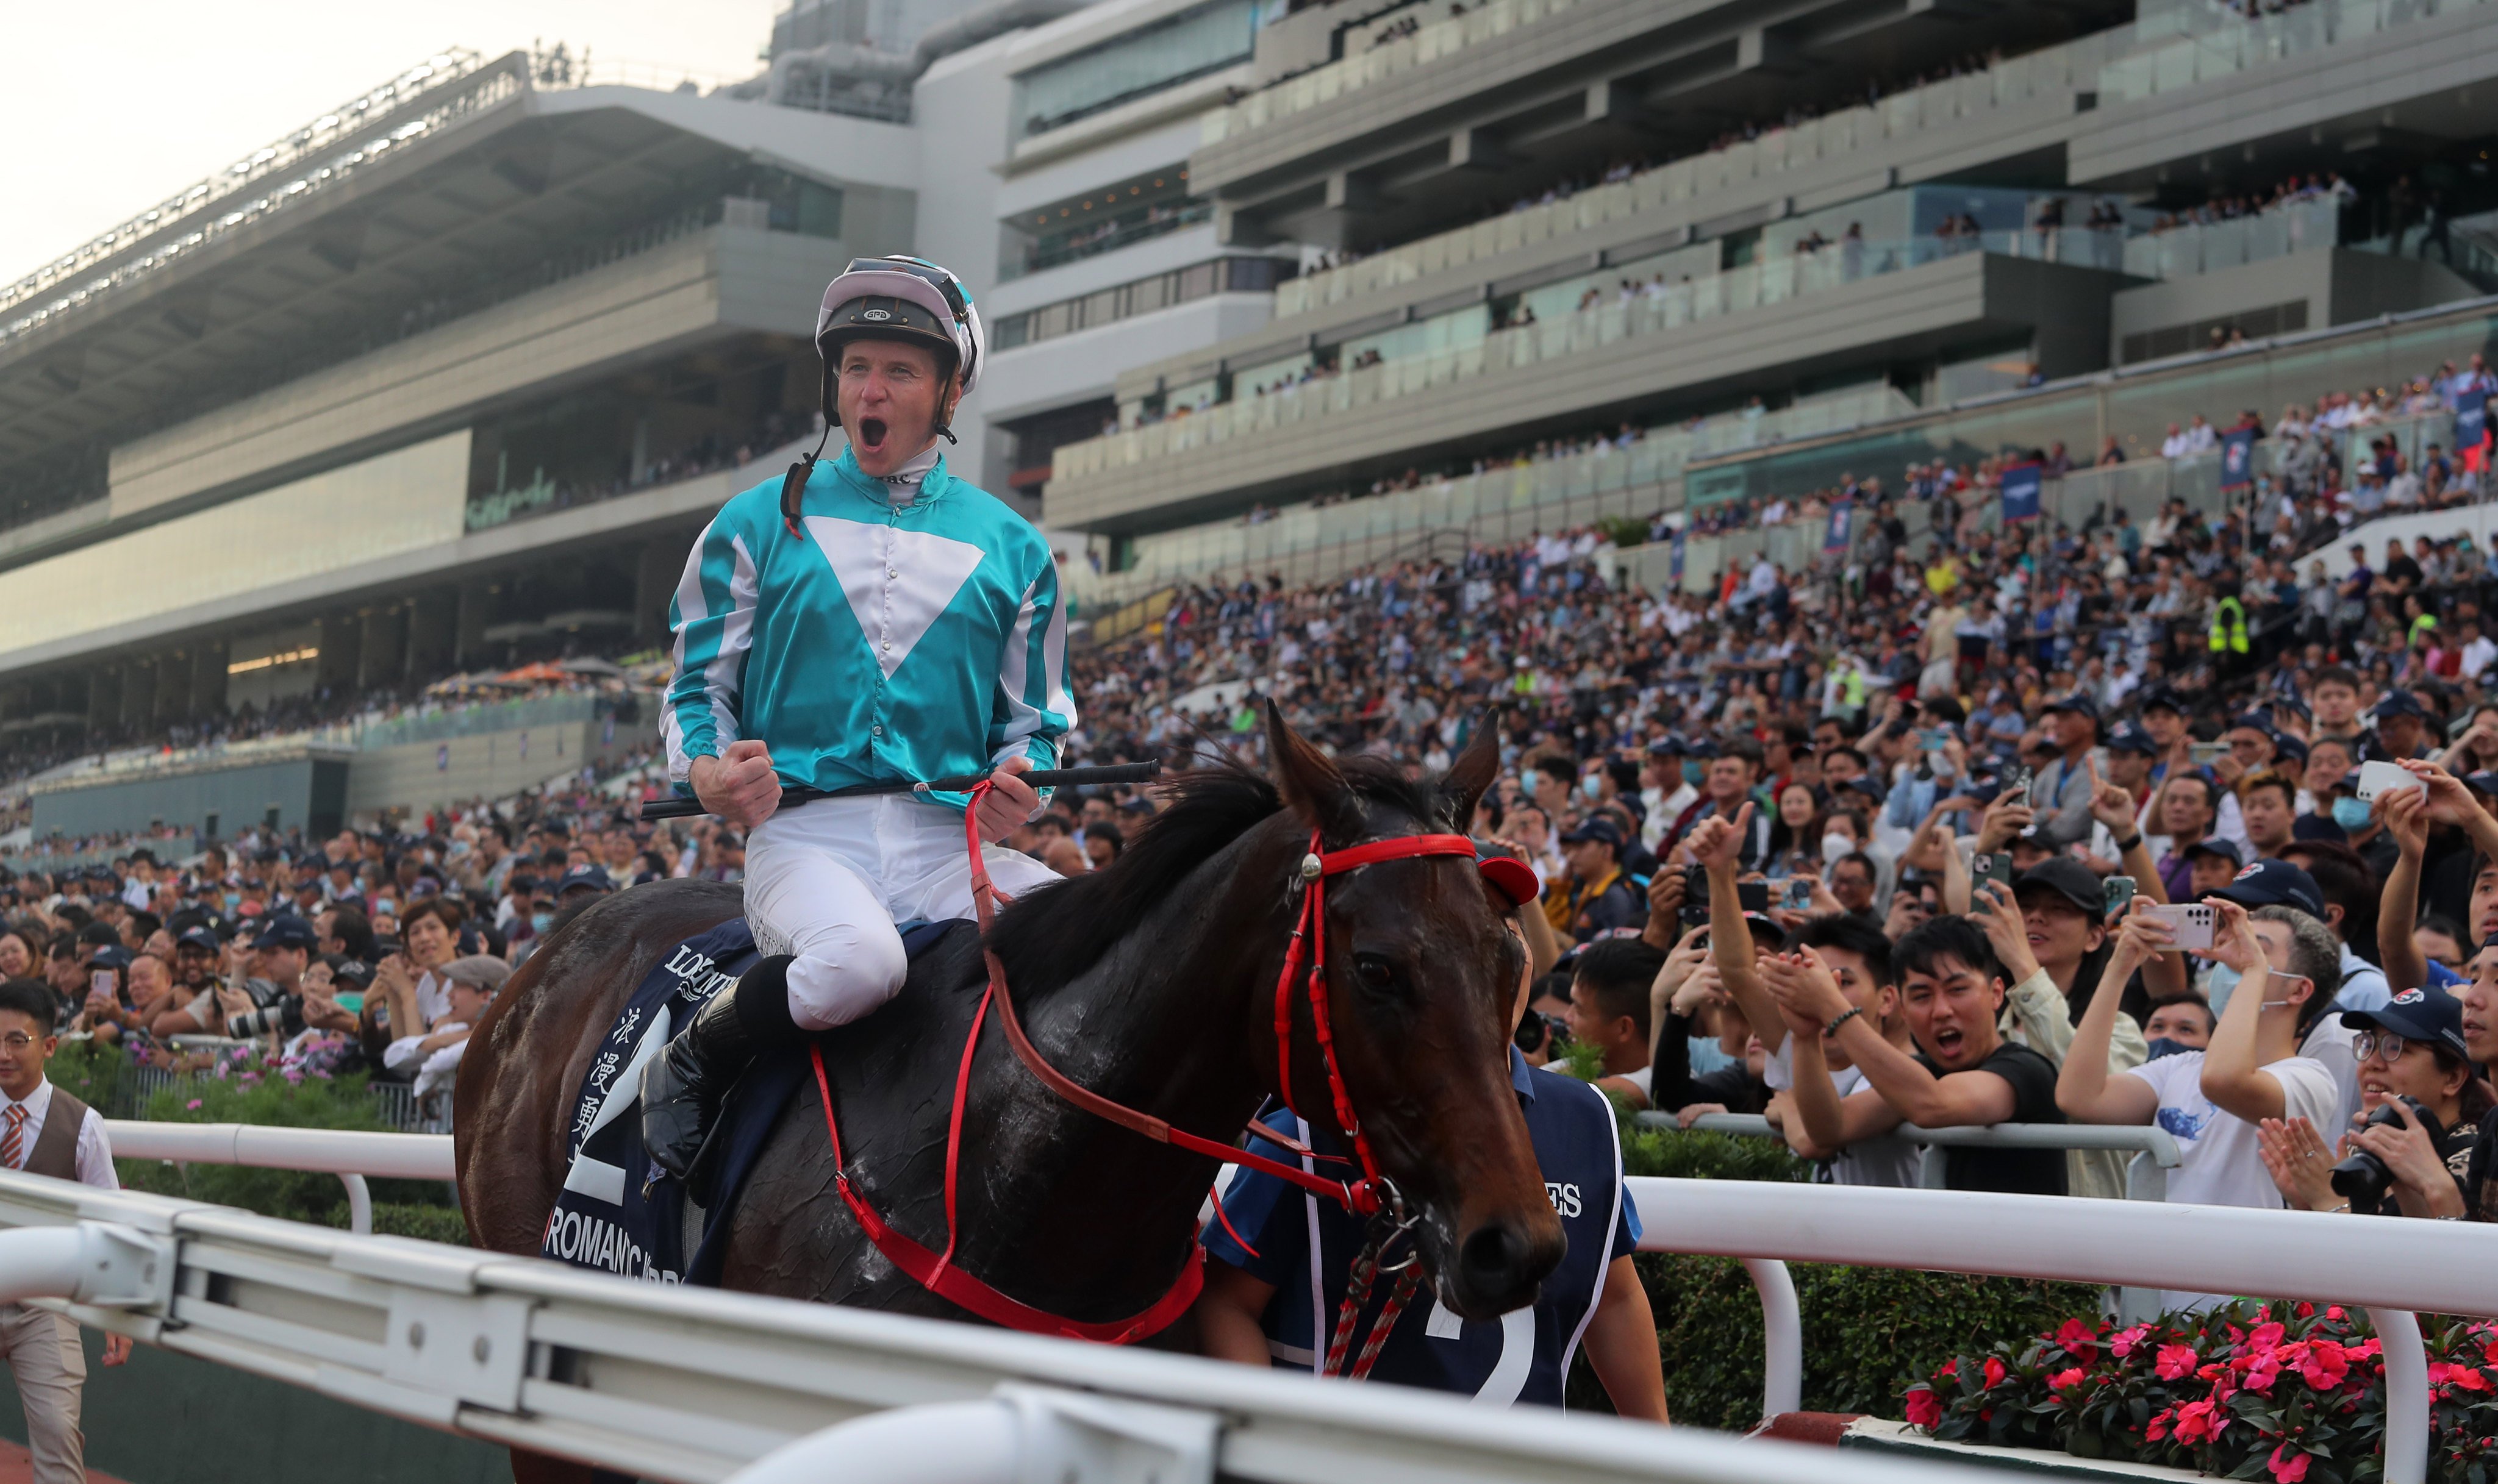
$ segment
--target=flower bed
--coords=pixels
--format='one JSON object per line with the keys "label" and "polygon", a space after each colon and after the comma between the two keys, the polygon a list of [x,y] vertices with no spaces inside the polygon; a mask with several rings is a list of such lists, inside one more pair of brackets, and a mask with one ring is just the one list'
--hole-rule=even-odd
{"label": "flower bed", "polygon": [[[1908,1423],[1941,1440],[2065,1451],[2071,1456],[2188,1468],[2217,1476],[2292,1484],[2362,1484],[2382,1478],[2386,1387],[2380,1344],[2364,1319],[2340,1308],[2242,1302],[2205,1313],[2178,1312],[2125,1329],[2074,1318],[2033,1340],[2001,1342],[1983,1353],[1957,1356],[1905,1395]],[[2428,1345],[2432,1409],[2429,1478],[2437,1484],[2491,1484],[2498,1471],[2498,1324],[2483,1320],[2430,1324]]]}

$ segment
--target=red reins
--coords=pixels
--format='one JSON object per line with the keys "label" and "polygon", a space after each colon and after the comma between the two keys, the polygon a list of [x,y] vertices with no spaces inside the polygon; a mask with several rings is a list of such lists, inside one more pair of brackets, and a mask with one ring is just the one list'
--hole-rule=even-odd
{"label": "red reins", "polygon": [[[1029,1040],[1014,1009],[1002,963],[983,947],[989,981],[967,1036],[952,1099],[946,1149],[945,1198],[947,1233],[945,1250],[937,1253],[887,1224],[850,1184],[820,1044],[810,1050],[836,1163],[836,1186],[868,1238],[896,1267],[939,1296],[1004,1327],[1111,1343],[1128,1343],[1161,1331],[1187,1310],[1202,1286],[1203,1247],[1195,1246],[1175,1284],[1156,1304],[1130,1318],[1097,1323],[1067,1319],[1023,1304],[954,1266],[960,1141],[973,1061],[982,1025],[993,1005],[1018,1060],[1065,1102],[1149,1139],[1277,1177],[1370,1216],[1394,1199],[1394,1187],[1380,1171],[1341,1073],[1333,1038],[1325,963],[1325,884],[1328,877],[1384,861],[1434,855],[1475,855],[1471,840],[1456,835],[1399,837],[1326,853],[1315,831],[1294,885],[1304,896],[1276,990],[1277,1081],[1291,1106],[1290,1054],[1295,982],[1306,948],[1310,964],[1302,980],[1337,1121],[1353,1142],[1361,1179],[1351,1184],[1175,1127],[1161,1118],[1130,1108],[1084,1088],[1051,1065]],[[1000,895],[986,873],[977,825],[977,806],[994,786],[985,780],[973,790],[965,812],[972,890],[981,931],[989,932]],[[1261,1127],[1260,1137],[1302,1155],[1326,1160],[1288,1136]]]}

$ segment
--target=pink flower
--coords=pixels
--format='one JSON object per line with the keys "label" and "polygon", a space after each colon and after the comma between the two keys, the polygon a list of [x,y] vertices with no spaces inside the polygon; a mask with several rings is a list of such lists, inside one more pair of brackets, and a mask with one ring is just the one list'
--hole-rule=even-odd
{"label": "pink flower", "polygon": [[2151,1327],[2147,1322],[2117,1332],[2110,1337],[2109,1344],[2112,1354],[2119,1359],[2127,1359],[2135,1347],[2143,1342]]}
{"label": "pink flower", "polygon": [[2485,1392],[2491,1389],[2491,1382],[2479,1369],[2470,1366],[2439,1362],[2428,1365],[2428,1378],[2432,1386],[2450,1386],[2457,1390],[2473,1392]]}
{"label": "pink flower", "polygon": [[2339,1321],[2347,1319],[2347,1311],[2342,1306],[2334,1305],[2327,1308],[2325,1311],[2325,1317],[2329,1320]]}
{"label": "pink flower", "polygon": [[2209,1400],[2185,1403],[2176,1408],[2175,1437],[2180,1443],[2215,1440],[2226,1420],[2215,1417],[2216,1405]]}
{"label": "pink flower", "polygon": [[2249,1349],[2257,1353],[2266,1352],[2281,1345],[2286,1332],[2285,1326],[2278,1322],[2267,1322],[2260,1325],[2247,1337],[2246,1343]]}
{"label": "pink flower", "polygon": [[2290,1444],[2286,1442],[2276,1447],[2270,1456],[2268,1467],[2274,1478],[2282,1484],[2298,1484],[2305,1477],[2309,1463],[2309,1455],[2303,1451],[2292,1452]]}
{"label": "pink flower", "polygon": [[2319,1339],[2307,1342],[2304,1354],[2295,1362],[2298,1373],[2310,1386],[2319,1390],[2332,1390],[2343,1384],[2349,1370],[2348,1350],[2333,1341]]}
{"label": "pink flower", "polygon": [[1943,1410],[1931,1387],[1920,1385],[1910,1389],[1906,1395],[1906,1420],[1911,1426],[1931,1431],[1941,1422]]}
{"label": "pink flower", "polygon": [[2077,1360],[2088,1361],[2096,1357],[2099,1333],[2097,1328],[2077,1318],[2069,1318],[2061,1325],[2056,1333],[2055,1340],[2059,1347]]}
{"label": "pink flower", "polygon": [[2048,1383],[2051,1389],[2059,1391],[2082,1385],[2086,1379],[2087,1373],[2083,1368],[2074,1367],[2052,1374],[2048,1378]]}
{"label": "pink flower", "polygon": [[2146,1427],[2146,1441],[2157,1442],[2166,1437],[2175,1414],[2175,1408],[2164,1408],[2151,1416]]}
{"label": "pink flower", "polygon": [[2200,1357],[2191,1346],[2180,1344],[2166,1344],[2160,1347],[2155,1368],[2157,1376],[2163,1380],[2178,1380],[2195,1372]]}
{"label": "pink flower", "polygon": [[185,1105],[186,1111],[197,1111],[203,1107],[203,1099],[194,1098],[187,1101]]}
{"label": "pink flower", "polygon": [[1957,1375],[1958,1372],[1957,1356],[1945,1361],[1943,1366],[1937,1373],[1938,1376]]}
{"label": "pink flower", "polygon": [[1990,1389],[2000,1385],[2004,1381],[2007,1373],[2006,1368],[1999,1358],[1990,1356],[1985,1360],[1983,1372],[1983,1385]]}

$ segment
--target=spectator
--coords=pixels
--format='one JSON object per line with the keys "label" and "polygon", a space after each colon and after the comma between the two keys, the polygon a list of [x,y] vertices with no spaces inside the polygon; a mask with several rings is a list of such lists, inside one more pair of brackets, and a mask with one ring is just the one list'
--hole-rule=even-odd
{"label": "spectator", "polygon": [[[2413,988],[2381,1010],[2350,1013],[2345,1020],[2356,1029],[2362,1124],[2329,1146],[2318,1126],[2302,1118],[2264,1121],[2258,1133],[2262,1158],[2279,1191],[2292,1207],[2324,1212],[2455,1218],[2462,1215],[2471,1155],[2491,1107],[2462,1031],[2462,1003],[2443,989]],[[2387,1177],[2375,1190],[2345,1196],[2333,1188],[2334,1164],[2358,1153],[2373,1159]],[[2434,1121],[2434,1132],[2413,1109],[2414,1102]],[[2374,1121],[2382,1110],[2396,1121],[2389,1125]]]}
{"label": "spectator", "polygon": [[[2295,908],[2269,904],[2250,911],[2233,901],[2221,901],[2212,949],[2190,952],[2234,968],[2244,991],[2220,1017],[2208,1048],[2162,1058],[2111,1076],[2105,1058],[2115,1016],[2114,1001],[2102,998],[2085,1013],[2055,1090],[2058,1105],[2077,1122],[2104,1124],[2159,1124],[2178,1140],[2182,1160],[2168,1179],[2168,1200],[2179,1203],[2277,1208],[2279,1203],[2259,1152],[2257,1127],[2264,1119],[2328,1121],[2340,1104],[2333,1074],[2322,1063],[2298,1054],[2298,1047],[2340,983],[2337,945],[2322,921]],[[2170,948],[2175,933],[2139,899],[2121,926],[2107,972],[2127,974]],[[2163,1308],[2206,1308],[2223,1296],[2173,1291],[2163,1295]]]}
{"label": "spectator", "polygon": [[[1932,1128],[2010,1122],[2063,1122],[2055,1101],[2056,1070],[2043,1055],[2002,1039],[1995,1026],[2006,995],[2005,975],[1983,932],[1965,918],[1938,918],[1912,931],[1893,951],[1914,1055],[1893,1047],[1823,975],[1792,975],[1768,982],[1780,1008],[1820,1026],[1860,1068],[1898,1120]],[[1955,1148],[1945,1157],[1947,1188],[2066,1194],[2065,1158],[2058,1151]]]}
{"label": "spectator", "polygon": [[1596,1050],[1603,1074],[1597,1086],[1625,1097],[1637,1108],[1650,1103],[1650,986],[1664,970],[1667,956],[1634,936],[1604,938],[1578,952],[1570,983],[1568,1026],[1572,1041]]}
{"label": "spectator", "polygon": [[2217,1020],[2207,1002],[2189,996],[2156,1002],[2143,1028],[2147,1041],[2147,1061],[2186,1052],[2206,1050]]}
{"label": "spectator", "polygon": [[[1769,1116],[1798,1154],[1821,1163],[1833,1184],[1909,1187],[1919,1184],[1922,1156],[1918,1149],[1895,1132],[1899,1120],[1834,1037],[1823,1035],[1824,1027],[1784,1007],[1790,999],[1826,1001],[1833,991],[1869,1021],[1899,1055],[1913,1055],[1891,966],[1889,938],[1850,916],[1809,918],[1789,936],[1785,953],[1759,961],[1758,972],[1780,983],[1776,995],[1788,1030],[1785,1041],[1764,1070],[1767,1084],[1777,1090]],[[1808,989],[1797,981],[1807,977],[1830,981]]]}
{"label": "spectator", "polygon": [[1546,918],[1554,931],[1583,943],[1617,929],[1636,929],[1646,922],[1647,909],[1620,867],[1622,835],[1609,819],[1594,816],[1562,837],[1563,855],[1568,863],[1567,872],[1549,883],[1543,902]]}
{"label": "spectator", "polygon": [[[118,1189],[107,1132],[100,1115],[45,1078],[45,1064],[58,1047],[56,1000],[50,988],[33,979],[17,978],[0,982],[0,1167],[108,1189]],[[11,1369],[25,1415],[34,1479],[43,1484],[65,1484],[85,1479],[80,1420],[85,1361],[76,1321],[44,1309],[0,1304],[0,1353]],[[104,1363],[115,1367],[126,1362],[132,1345],[127,1336],[107,1337]]]}

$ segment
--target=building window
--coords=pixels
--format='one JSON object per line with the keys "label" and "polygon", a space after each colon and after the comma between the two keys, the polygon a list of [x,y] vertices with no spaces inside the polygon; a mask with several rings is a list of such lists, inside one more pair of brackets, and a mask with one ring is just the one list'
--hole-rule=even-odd
{"label": "building window", "polygon": [[1213,0],[1148,28],[1127,34],[1086,51],[1040,67],[1015,79],[1013,113],[1017,139],[1029,138],[1240,62],[1252,55],[1257,0]]}
{"label": "building window", "polygon": [[1218,293],[1272,292],[1277,284],[1295,273],[1297,267],[1292,261],[1260,257],[1233,257],[1210,261],[1001,318],[988,327],[992,348],[1002,351],[1101,326]]}

